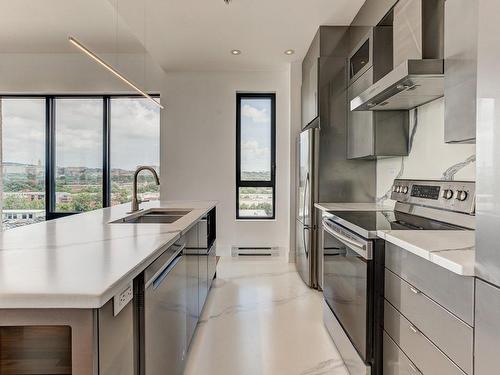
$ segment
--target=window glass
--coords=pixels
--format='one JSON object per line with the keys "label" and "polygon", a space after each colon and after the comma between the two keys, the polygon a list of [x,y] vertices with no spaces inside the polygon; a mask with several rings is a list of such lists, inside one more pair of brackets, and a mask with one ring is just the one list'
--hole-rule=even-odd
{"label": "window glass", "polygon": [[271,177],[271,101],[268,97],[264,99],[242,98],[241,105],[241,180],[252,181],[258,180],[263,181],[270,181]]}
{"label": "window glass", "polygon": [[[111,115],[110,120],[111,125],[110,136],[111,141],[110,148],[111,172],[111,206],[131,201],[133,177],[136,168],[141,165],[153,166],[158,174],[160,161],[160,109],[146,98],[120,98],[111,98],[110,111]],[[138,183],[138,195],[141,200],[154,200],[159,199],[159,189],[151,173],[143,170],[139,176]]]}
{"label": "window glass", "polygon": [[57,212],[81,212],[101,208],[102,204],[103,127],[103,98],[58,98],[55,102],[55,134],[56,148],[55,155],[56,199],[55,206]]}
{"label": "window glass", "polygon": [[273,189],[269,187],[239,187],[239,217],[271,217],[273,214]]}
{"label": "window glass", "polygon": [[45,220],[45,98],[0,98],[0,118],[2,126],[2,140],[3,204],[2,220],[4,229],[33,223]]}
{"label": "window glass", "polygon": [[237,211],[236,215],[238,219],[274,219],[275,185],[275,171],[273,165],[275,158],[275,94],[238,94],[238,107],[237,132],[238,136],[237,143]]}

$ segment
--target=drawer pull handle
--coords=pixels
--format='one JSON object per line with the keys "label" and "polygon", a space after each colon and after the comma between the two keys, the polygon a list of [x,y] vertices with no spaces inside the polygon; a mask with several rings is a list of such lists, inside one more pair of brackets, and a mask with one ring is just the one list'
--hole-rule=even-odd
{"label": "drawer pull handle", "polygon": [[411,292],[413,292],[415,294],[420,294],[421,292],[417,289],[413,287],[410,287]]}
{"label": "drawer pull handle", "polygon": [[416,327],[410,324],[409,328],[415,333],[418,333],[419,331]]}
{"label": "drawer pull handle", "polygon": [[411,363],[409,363],[409,365],[412,371],[417,374],[422,374],[422,372]]}

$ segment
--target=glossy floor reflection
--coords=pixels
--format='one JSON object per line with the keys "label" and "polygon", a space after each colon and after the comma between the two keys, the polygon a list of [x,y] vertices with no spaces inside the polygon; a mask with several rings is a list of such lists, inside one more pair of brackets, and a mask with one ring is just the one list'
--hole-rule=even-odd
{"label": "glossy floor reflection", "polygon": [[190,375],[268,375],[293,374],[316,375],[323,374],[344,375],[348,374],[335,347],[322,323],[322,294],[310,289],[304,284],[295,270],[295,266],[280,258],[271,258],[257,259],[223,257],[219,262],[217,270],[217,278],[211,291],[189,353],[185,374]]}

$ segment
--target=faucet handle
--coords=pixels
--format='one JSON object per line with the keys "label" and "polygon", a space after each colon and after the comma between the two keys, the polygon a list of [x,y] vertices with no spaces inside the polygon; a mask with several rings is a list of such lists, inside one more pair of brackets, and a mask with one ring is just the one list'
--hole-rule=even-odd
{"label": "faucet handle", "polygon": [[140,200],[139,203],[151,202],[150,201],[149,199],[144,199],[146,200]]}

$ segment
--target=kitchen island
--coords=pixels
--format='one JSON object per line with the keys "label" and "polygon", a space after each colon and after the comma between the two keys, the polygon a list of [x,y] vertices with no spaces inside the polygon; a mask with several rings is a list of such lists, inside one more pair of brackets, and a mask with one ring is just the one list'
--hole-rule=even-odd
{"label": "kitchen island", "polygon": [[[173,283],[181,277],[186,288],[183,294],[175,293],[177,300],[171,303],[183,305],[184,330],[194,331],[192,315],[197,318],[204,304],[210,281],[198,281],[198,275],[208,278],[207,263],[209,249],[215,255],[215,201],[157,201],[142,204],[142,211],[130,215],[128,204],[97,210],[2,232],[0,239],[0,373],[63,374],[135,374],[144,363],[144,332],[147,326],[144,321],[151,312],[144,300],[147,269],[160,257],[162,263],[151,276],[158,284]],[[158,212],[171,210],[184,213],[170,223],[135,223],[123,222],[123,218],[138,216],[153,210]],[[186,335],[179,353],[183,360],[193,331]],[[204,298],[198,297],[198,285],[205,285]],[[207,225],[212,227],[211,243],[207,243]],[[165,278],[171,270],[175,278]],[[180,257],[187,259],[181,266]],[[197,292],[193,298],[193,286]],[[166,309],[165,316],[172,312]]]}

